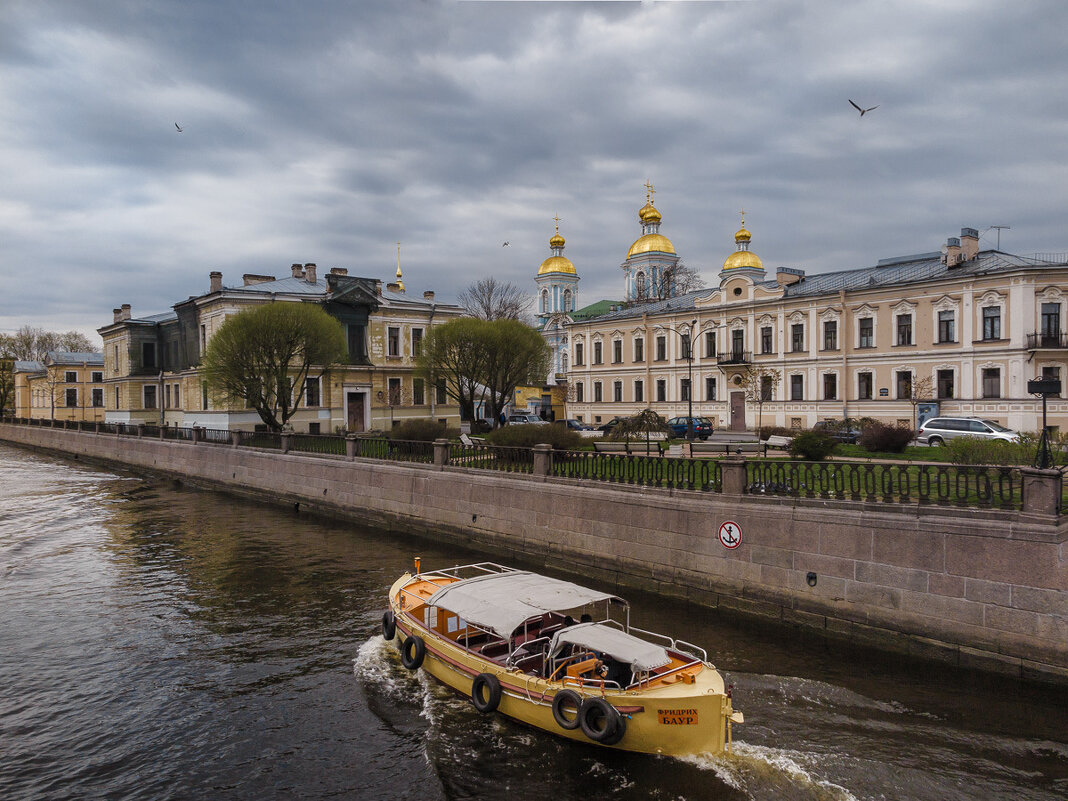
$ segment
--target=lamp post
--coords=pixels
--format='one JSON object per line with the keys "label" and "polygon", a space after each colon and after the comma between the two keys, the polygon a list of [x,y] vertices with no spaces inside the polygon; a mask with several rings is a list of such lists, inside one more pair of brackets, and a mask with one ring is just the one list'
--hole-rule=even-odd
{"label": "lamp post", "polygon": [[687,395],[688,405],[687,428],[687,440],[692,443],[695,437],[693,419],[693,392],[692,378],[693,344],[697,328],[697,320],[693,318],[688,334],[669,327],[657,326],[655,330],[665,330],[676,334],[684,344],[686,350],[685,355],[688,364]]}

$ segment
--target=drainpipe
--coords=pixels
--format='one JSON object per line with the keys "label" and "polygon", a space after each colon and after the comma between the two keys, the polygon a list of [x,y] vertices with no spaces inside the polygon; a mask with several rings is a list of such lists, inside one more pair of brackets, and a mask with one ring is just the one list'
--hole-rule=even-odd
{"label": "drainpipe", "polygon": [[851,341],[851,332],[849,326],[849,318],[846,306],[846,293],[844,289],[839,289],[839,300],[842,316],[842,323],[840,335],[840,346],[842,350],[842,374],[843,380],[842,384],[843,420],[848,419],[849,400],[848,395],[852,385],[848,375],[848,367],[847,346]]}
{"label": "drainpipe", "polygon": [[[436,413],[436,383],[434,386],[425,388],[430,395],[431,417],[433,417]],[[431,302],[426,334],[429,335],[432,325],[433,318],[436,310],[436,304]]]}
{"label": "drainpipe", "polygon": [[158,378],[158,384],[157,403],[159,408],[160,424],[161,429],[165,424],[165,420],[163,376],[163,372],[161,368]]}

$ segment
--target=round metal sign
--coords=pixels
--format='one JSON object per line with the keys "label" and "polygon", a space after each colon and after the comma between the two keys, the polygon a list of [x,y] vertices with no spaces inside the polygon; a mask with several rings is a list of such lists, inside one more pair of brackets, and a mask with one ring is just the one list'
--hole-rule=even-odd
{"label": "round metal sign", "polygon": [[725,521],[719,528],[718,534],[720,542],[728,549],[733,549],[738,547],[741,542],[741,530],[737,523],[730,521]]}

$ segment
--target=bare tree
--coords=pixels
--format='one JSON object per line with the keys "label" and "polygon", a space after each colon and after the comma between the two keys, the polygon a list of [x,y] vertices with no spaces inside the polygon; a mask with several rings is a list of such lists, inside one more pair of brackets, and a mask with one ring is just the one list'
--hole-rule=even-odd
{"label": "bare tree", "polygon": [[913,426],[914,432],[917,428],[918,405],[923,402],[933,400],[934,392],[934,381],[931,375],[920,378],[916,378],[913,373],[908,384],[908,398],[913,410]]}
{"label": "bare tree", "polygon": [[18,360],[43,361],[48,351],[81,352],[92,352],[96,348],[85,335],[77,331],[59,332],[48,331],[39,327],[24,325],[13,334],[5,338],[4,346],[10,356]]}
{"label": "bare tree", "polygon": [[742,374],[742,382],[741,386],[744,390],[746,401],[758,404],[758,424],[757,428],[758,436],[762,425],[762,407],[764,403],[773,399],[775,390],[781,379],[781,375],[778,370],[761,365],[747,364]]}
{"label": "bare tree", "polygon": [[680,260],[673,266],[662,271],[659,277],[655,282],[648,274],[643,274],[643,280],[636,282],[634,291],[635,303],[642,303],[663,300],[697,290],[705,288],[706,282],[697,270],[690,267]]}
{"label": "bare tree", "polygon": [[512,319],[524,321],[532,299],[518,287],[508,282],[498,282],[495,278],[491,277],[476,282],[458,295],[458,301],[472,317],[485,320]]}

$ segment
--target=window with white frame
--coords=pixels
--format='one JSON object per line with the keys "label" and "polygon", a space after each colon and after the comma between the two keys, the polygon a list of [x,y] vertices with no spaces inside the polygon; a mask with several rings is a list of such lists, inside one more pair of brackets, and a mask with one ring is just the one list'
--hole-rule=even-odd
{"label": "window with white frame", "polygon": [[955,322],[955,312],[951,310],[938,311],[938,343],[951,343],[956,341]]}
{"label": "window with white frame", "polygon": [[794,401],[799,401],[804,400],[804,379],[802,374],[792,374],[790,377],[790,399]]}
{"label": "window with white frame", "polygon": [[708,376],[705,381],[706,393],[705,391],[706,401],[715,401],[717,392],[717,381],[716,377]]}
{"label": "window with white frame", "polygon": [[1000,379],[1001,373],[1000,368],[983,368],[981,373],[983,398],[1001,398],[1001,391]]}
{"label": "window with white frame", "polygon": [[873,373],[864,371],[857,374],[857,398],[860,400],[868,400],[873,398]]}
{"label": "window with white frame", "polygon": [[641,337],[634,337],[634,362],[645,362],[644,355],[644,339]]}
{"label": "window with white frame", "polygon": [[644,402],[644,385],[643,380],[635,380],[633,385],[634,391],[634,402]]}
{"label": "window with white frame", "polygon": [[309,377],[305,379],[305,407],[317,407],[321,405],[320,386],[320,377]]}
{"label": "window with white frame", "polygon": [[593,402],[602,402],[603,398],[602,383],[599,381],[595,381],[593,385]]}
{"label": "window with white frame", "polygon": [[389,327],[387,335],[387,355],[391,357],[400,357],[400,327]]}
{"label": "window with white frame", "polygon": [[613,401],[618,403],[623,401],[623,382],[618,380],[613,382]]}
{"label": "window with white frame", "polygon": [[858,320],[858,348],[869,348],[874,347],[874,318],[870,317],[863,317]]}

